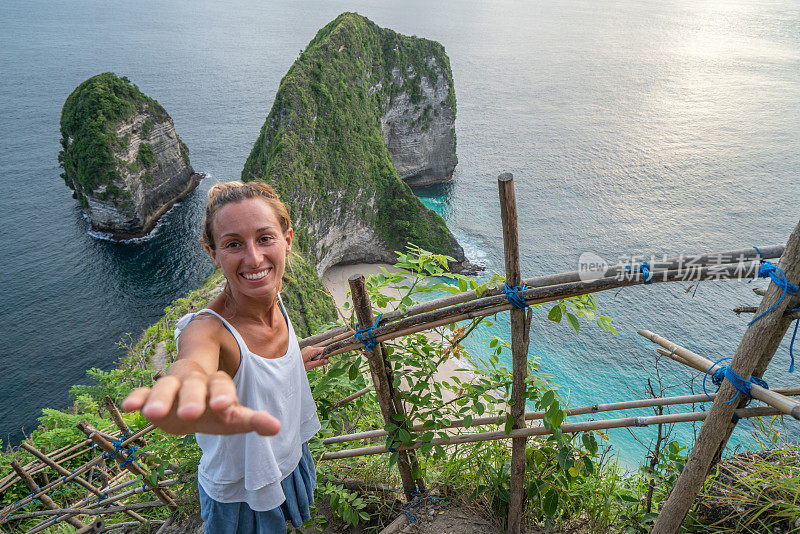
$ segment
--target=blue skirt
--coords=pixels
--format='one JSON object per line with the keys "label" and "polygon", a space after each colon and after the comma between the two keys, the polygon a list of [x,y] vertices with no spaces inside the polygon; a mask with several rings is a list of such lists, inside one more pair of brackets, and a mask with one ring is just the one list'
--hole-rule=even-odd
{"label": "blue skirt", "polygon": [[315,467],[307,443],[303,445],[301,459],[293,472],[281,481],[281,486],[286,499],[280,506],[267,511],[253,511],[247,503],[220,503],[209,497],[198,483],[202,518],[204,522],[204,534],[286,534],[286,521],[290,521],[297,528],[310,519],[310,508],[314,502],[314,491],[316,484]]}

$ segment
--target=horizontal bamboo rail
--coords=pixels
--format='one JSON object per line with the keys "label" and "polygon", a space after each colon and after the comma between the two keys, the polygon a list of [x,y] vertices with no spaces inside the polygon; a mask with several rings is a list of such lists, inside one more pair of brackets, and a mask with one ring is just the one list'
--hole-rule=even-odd
{"label": "horizontal bamboo rail", "polygon": [[[746,313],[754,313],[757,311],[757,307],[753,306],[743,306],[732,309],[732,311],[737,314]],[[795,319],[800,319],[800,310],[796,309],[792,310],[787,310],[784,312],[784,316],[794,320]]]}
{"label": "horizontal bamboo rail", "polygon": [[[709,398],[704,394],[651,398],[592,405],[565,409],[566,416],[572,416],[649,407],[691,404],[706,402]],[[366,439],[375,439],[384,437],[388,435],[385,430],[379,429],[375,430],[324,438],[321,442],[326,445],[349,442]],[[437,428],[420,424],[412,426],[409,430],[416,432],[435,431],[465,427],[463,420]],[[470,427],[504,423],[506,416],[488,416],[473,419]],[[800,387],[793,387],[789,388],[775,388],[774,392],[793,396],[800,395]],[[526,412],[525,420],[539,420],[544,417],[545,411]],[[717,393],[710,393],[711,399],[715,397]]]}
{"label": "horizontal bamboo rail", "polygon": [[[111,508],[124,508],[131,505],[127,504],[112,507],[100,508],[104,505],[111,504],[115,501],[143,492],[143,488],[141,486],[117,496],[93,503],[87,502],[88,498],[80,501],[69,508],[65,508],[48,510],[43,510],[18,514],[9,518],[9,521],[13,521],[44,516],[56,516],[77,513],[73,510],[101,510],[103,514],[108,513],[124,512],[128,510],[116,510],[113,512],[107,511]],[[160,488],[169,487],[180,482],[176,479],[172,479],[159,484]],[[36,525],[40,530],[54,524],[52,522],[46,525]],[[142,481],[137,479],[134,482],[140,483]],[[76,512],[82,514],[87,512]],[[92,506],[85,506],[90,503]],[[139,503],[130,503],[132,505]],[[134,508],[128,509],[133,511]],[[146,519],[145,522],[150,522]],[[163,502],[159,501],[163,505]]]}
{"label": "horizontal bamboo rail", "polygon": [[[373,336],[377,341],[381,342],[464,320],[483,317],[510,310],[512,306],[503,294],[476,299],[469,302],[410,317],[376,328],[373,332]],[[540,304],[565,298],[607,290],[644,284],[643,274],[636,272],[625,273],[625,278],[605,278],[584,282],[573,282],[543,287],[526,289],[522,294],[527,304]],[[739,264],[707,267],[701,268],[693,272],[691,280],[726,279],[752,275],[758,267],[758,263],[750,262],[744,268]],[[331,356],[359,349],[363,346],[351,337],[328,345],[321,355]],[[652,283],[675,281],[685,281],[686,270],[652,271]]]}
{"label": "horizontal bamboo rail", "polygon": [[143,502],[104,508],[64,508],[49,510],[45,510],[20,514],[16,517],[21,519],[26,518],[42,516],[65,515],[71,516],[76,515],[101,515],[124,512],[128,510],[137,510],[165,506],[161,499]]}
{"label": "horizontal bamboo rail", "polygon": [[[560,430],[564,433],[572,433],[630,427],[642,427],[660,424],[669,424],[682,422],[703,421],[707,416],[709,412],[689,412],[678,414],[671,414],[656,416],[632,417],[562,424]],[[442,446],[507,439],[546,435],[550,435],[553,431],[541,426],[513,430],[507,434],[503,431],[459,435],[446,438],[435,438],[428,442],[398,447],[394,450],[418,449],[428,444]],[[390,452],[385,445],[379,445],[325,453],[321,456],[321,460],[331,460],[379,454]],[[778,415],[782,412],[770,407],[741,408],[735,412],[740,418]]]}
{"label": "horizontal bamboo rail", "polygon": [[[785,245],[773,245],[759,248],[762,253],[759,257],[754,248],[674,257],[650,263],[650,269],[654,279],[661,272],[687,267],[694,269],[701,267],[723,265],[751,260],[779,258],[783,252]],[[627,264],[617,264],[606,268],[592,271],[573,271],[524,279],[523,283],[530,288],[545,287],[580,281],[582,273],[585,278],[588,272],[592,278],[606,278],[632,275],[627,270]],[[474,300],[478,298],[476,291],[466,291],[417,304],[409,307],[404,312],[392,311],[384,313],[381,320],[381,325],[405,318]],[[352,337],[355,332],[348,326],[340,326],[321,333],[310,336],[300,341],[300,347],[311,346],[323,346]],[[501,295],[500,289],[490,289],[482,294],[481,298]],[[635,262],[632,267],[639,266]]]}
{"label": "horizontal bamboo rail", "polygon": [[[637,332],[642,336],[667,350],[659,352],[668,357],[675,353],[682,359],[677,361],[704,373],[712,371],[714,367],[721,367],[710,360],[699,355],[664,338],[647,330]],[[800,403],[776,392],[751,383],[751,397],[761,401],[775,408],[784,414],[789,415],[796,419],[800,419]]]}

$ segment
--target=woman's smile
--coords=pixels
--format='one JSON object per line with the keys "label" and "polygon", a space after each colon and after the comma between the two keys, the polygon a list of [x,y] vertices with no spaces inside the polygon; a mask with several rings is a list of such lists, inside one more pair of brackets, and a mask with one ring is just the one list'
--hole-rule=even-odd
{"label": "woman's smile", "polygon": [[259,280],[268,275],[272,268],[268,268],[266,269],[252,273],[240,273],[243,277],[249,280]]}

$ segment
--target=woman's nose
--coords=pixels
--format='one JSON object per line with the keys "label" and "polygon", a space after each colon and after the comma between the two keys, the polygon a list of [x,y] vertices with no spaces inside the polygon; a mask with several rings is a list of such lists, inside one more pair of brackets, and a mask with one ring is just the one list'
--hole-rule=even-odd
{"label": "woman's nose", "polygon": [[246,260],[254,266],[259,266],[261,259],[261,254],[258,248],[255,243],[251,241],[247,243],[246,248]]}

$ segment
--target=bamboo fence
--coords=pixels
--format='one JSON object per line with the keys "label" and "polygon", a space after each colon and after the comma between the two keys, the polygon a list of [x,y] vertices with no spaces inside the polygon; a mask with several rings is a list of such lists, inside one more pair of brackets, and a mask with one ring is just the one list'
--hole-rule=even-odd
{"label": "bamboo fence", "polygon": [[[524,412],[525,385],[531,309],[515,309],[499,288],[490,288],[479,295],[474,291],[463,292],[383,314],[371,333],[376,343],[368,348],[354,337],[356,325],[341,326],[299,341],[302,346],[324,346],[323,357],[356,350],[365,351],[373,385],[336,402],[329,409],[336,409],[374,389],[386,423],[396,423],[405,412],[394,385],[394,373],[382,342],[466,320],[480,318],[511,310],[513,371],[510,431],[451,433],[405,446],[391,447],[399,430],[416,434],[465,428],[464,421],[447,422],[434,427],[400,423],[394,431],[375,430],[323,439],[327,446],[359,440],[388,438],[387,444],[325,452],[321,458],[327,460],[397,452],[400,477],[407,497],[425,492],[415,450],[427,445],[453,445],[503,439],[513,440],[508,533],[521,532],[525,443],[528,437],[551,434],[551,430],[541,426],[528,426],[526,422],[544,418],[544,412]],[[170,489],[177,479],[150,482],[148,470],[133,460],[133,447],[146,447],[144,436],[155,427],[148,425],[134,432],[125,424],[113,402],[107,397],[104,402],[117,428],[98,430],[83,420],[78,426],[88,438],[48,453],[25,443],[22,447],[36,458],[0,479],[0,492],[23,480],[31,494],[0,511],[0,525],[34,517],[46,518],[26,533],[34,534],[62,520],[72,523],[80,532],[105,531],[149,522],[135,511],[158,506],[177,511],[177,497]],[[498,178],[507,283],[511,286],[523,285],[520,296],[528,306],[596,292],[650,283],[754,277],[763,260],[781,258],[780,265],[789,280],[800,279],[800,223],[784,246],[778,245],[695,255],[636,262],[523,279],[520,272],[516,206],[512,175],[505,173]],[[659,518],[655,532],[676,532],[685,515],[685,502],[696,495],[698,474],[713,461],[713,452],[724,446],[733,427],[732,414],[741,418],[786,414],[800,420],[800,402],[789,397],[800,395],[799,387],[769,390],[753,384],[750,395],[768,406],[745,408],[742,403],[720,406],[736,392],[725,382],[717,393],[631,400],[566,409],[566,417],[647,407],[691,404],[714,400],[711,412],[692,412],[562,423],[560,430],[566,433],[701,421],[702,446],[694,445],[703,467],[685,469],[678,482],[683,494],[668,501],[668,512]],[[800,296],[778,300],[780,289],[773,283],[764,291],[761,306],[736,308],[737,313],[762,313],[772,306],[777,309],[749,328],[732,365],[743,377],[761,376],[792,319],[797,318]],[[648,331],[639,332],[661,347],[659,353],[701,372],[709,372],[715,365],[709,360]],[[374,318],[362,275],[349,279],[358,325],[372,326]],[[76,502],[58,505],[49,494],[70,481],[87,490],[86,498]],[[104,526],[81,522],[81,516],[97,517],[122,511],[137,521]],[[61,465],[93,450],[96,446],[104,452],[70,471]],[[504,423],[506,415],[474,418],[469,426],[479,427]],[[36,498],[49,509],[23,513],[18,511]],[[144,502],[122,502],[143,493],[146,487],[157,499]],[[101,467],[106,459],[116,460],[117,469]],[[92,477],[105,473],[102,486],[95,486]],[[59,475],[53,481],[45,477],[48,469]],[[174,518],[174,513],[168,521],[157,523],[163,531]],[[122,491],[143,479],[143,487]],[[46,482],[40,486],[32,478],[36,474]],[[755,353],[749,359],[741,354],[742,350]],[[134,475],[135,480],[121,480]]]}

